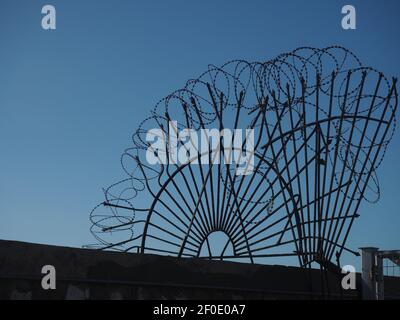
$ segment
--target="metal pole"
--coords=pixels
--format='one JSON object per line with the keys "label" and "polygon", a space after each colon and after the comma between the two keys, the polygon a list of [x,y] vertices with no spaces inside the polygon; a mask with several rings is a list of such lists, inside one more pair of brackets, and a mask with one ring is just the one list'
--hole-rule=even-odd
{"label": "metal pole", "polygon": [[362,300],[384,300],[383,287],[383,272],[382,259],[378,253],[379,248],[373,247],[363,247],[365,248],[360,248],[361,252],[362,260]]}

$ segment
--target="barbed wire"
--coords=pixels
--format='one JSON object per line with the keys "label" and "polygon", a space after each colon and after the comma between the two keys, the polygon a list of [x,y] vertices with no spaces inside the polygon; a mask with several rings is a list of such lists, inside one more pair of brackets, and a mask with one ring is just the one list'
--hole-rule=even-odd
{"label": "barbed wire", "polygon": [[[227,235],[233,254],[225,258],[250,258],[296,254],[301,265],[308,265],[318,259],[331,260],[334,252],[351,251],[344,246],[361,201],[377,202],[381,193],[376,171],[381,164],[388,145],[395,132],[397,100],[396,80],[387,78],[374,68],[365,66],[355,54],[339,45],[321,49],[301,47],[270,60],[259,62],[240,60],[229,61],[221,66],[209,65],[206,71],[197,78],[189,80],[183,88],[173,92],[159,101],[137,128],[132,137],[132,146],[121,155],[121,165],[127,177],[104,189],[104,201],[93,209],[90,215],[91,232],[99,243],[88,247],[105,248],[124,251],[136,249],[140,252],[153,252],[183,256],[201,256],[210,234],[219,230]],[[184,129],[225,128],[250,128],[255,130],[254,171],[250,176],[234,177],[236,166],[221,163],[217,165],[165,164],[149,165],[146,160],[149,144],[146,136],[151,129],[158,128],[168,135],[168,122],[177,120],[178,132]],[[149,245],[150,238],[155,247]]]}

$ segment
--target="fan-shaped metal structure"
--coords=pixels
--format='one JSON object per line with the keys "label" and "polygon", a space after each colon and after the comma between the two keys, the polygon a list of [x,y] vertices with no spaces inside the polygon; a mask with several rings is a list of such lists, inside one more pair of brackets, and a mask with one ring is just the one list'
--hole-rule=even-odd
{"label": "fan-shaped metal structure", "polygon": [[[184,88],[173,92],[159,102],[133,135],[133,146],[124,152],[120,161],[127,177],[104,190],[105,200],[93,210],[90,217],[93,224],[91,231],[98,241],[97,248],[172,255],[180,257],[204,257],[210,259],[239,259],[244,261],[259,262],[272,257],[295,256],[301,266],[310,266],[314,262],[325,265],[346,251],[358,254],[346,246],[351,227],[360,214],[360,205],[363,201],[374,202],[379,198],[379,184],[376,173],[394,131],[397,102],[396,80],[386,78],[381,72],[363,65],[357,57],[345,48],[334,46],[325,49],[300,48],[265,62],[231,61],[219,67],[210,65],[205,73],[196,79],[188,81]],[[183,150],[191,154],[191,160],[186,163],[170,162],[170,148],[171,140],[167,138],[165,151],[153,150],[155,156],[167,158],[167,163],[149,164],[146,157],[150,145],[147,134],[152,128],[158,128],[167,136],[176,136],[178,145],[184,149],[187,141],[180,139],[177,132],[204,129],[223,131],[229,129],[253,129],[254,140],[244,135],[239,152],[251,158],[251,173],[238,175],[239,164],[226,163],[226,150],[217,148],[233,137],[220,136],[219,140],[208,144],[210,161],[206,162],[200,151]],[[176,132],[171,132],[170,121],[177,121]],[[250,143],[254,153],[247,151]]]}

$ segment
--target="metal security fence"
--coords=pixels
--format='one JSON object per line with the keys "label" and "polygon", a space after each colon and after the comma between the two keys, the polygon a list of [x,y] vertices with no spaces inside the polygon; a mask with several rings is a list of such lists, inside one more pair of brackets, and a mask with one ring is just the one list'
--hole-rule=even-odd
{"label": "metal security fence", "polygon": [[393,260],[389,258],[384,258],[383,261],[383,272],[384,276],[399,277],[400,279],[400,269],[399,260],[393,259]]}
{"label": "metal security fence", "polygon": [[392,288],[389,282],[387,282],[388,279],[397,280],[396,278],[400,277],[400,250],[380,250],[374,247],[361,248],[362,256],[362,295],[363,299],[372,300],[395,299],[400,299],[400,293],[398,289]]}

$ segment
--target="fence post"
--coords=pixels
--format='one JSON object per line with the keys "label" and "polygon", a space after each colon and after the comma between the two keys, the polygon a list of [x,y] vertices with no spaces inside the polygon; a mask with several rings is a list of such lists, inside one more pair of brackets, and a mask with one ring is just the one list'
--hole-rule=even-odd
{"label": "fence post", "polygon": [[382,257],[378,253],[378,248],[374,247],[365,247],[361,248],[362,266],[362,300],[384,300],[383,281],[383,270]]}

